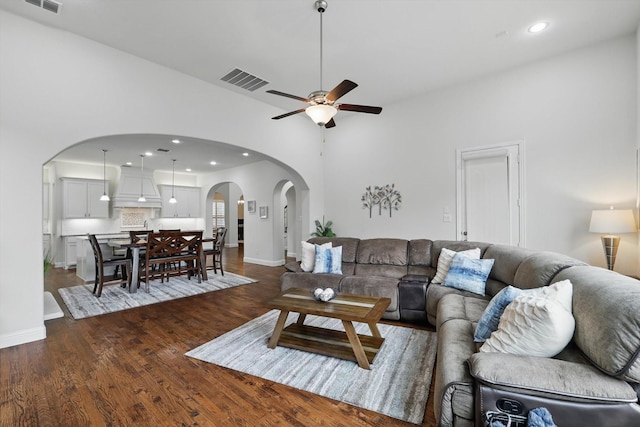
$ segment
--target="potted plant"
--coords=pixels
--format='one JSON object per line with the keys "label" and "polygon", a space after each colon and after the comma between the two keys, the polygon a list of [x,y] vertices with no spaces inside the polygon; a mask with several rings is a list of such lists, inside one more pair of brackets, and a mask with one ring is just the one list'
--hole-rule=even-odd
{"label": "potted plant", "polygon": [[324,216],[322,224],[319,220],[315,220],[316,231],[310,235],[318,237],[335,237],[336,235],[332,230],[332,221],[324,222]]}
{"label": "potted plant", "polygon": [[43,272],[46,277],[47,272],[53,267],[54,267],[54,261],[53,257],[49,254],[48,253],[44,256],[43,261]]}

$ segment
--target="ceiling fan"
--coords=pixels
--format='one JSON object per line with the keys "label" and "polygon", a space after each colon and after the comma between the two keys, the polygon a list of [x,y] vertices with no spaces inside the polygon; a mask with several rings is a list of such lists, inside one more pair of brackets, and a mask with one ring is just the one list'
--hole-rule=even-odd
{"label": "ceiling fan", "polygon": [[[317,124],[326,128],[330,128],[336,125],[333,118],[338,110],[342,110],[349,111],[374,114],[378,114],[382,111],[381,107],[336,103],[338,99],[357,87],[357,84],[349,80],[344,80],[329,92],[321,89],[310,93],[307,98],[289,94],[274,90],[268,90],[265,92],[294,99],[308,103],[309,106],[271,118],[277,120],[304,112]],[[322,17],[324,12],[328,6],[327,2],[323,0],[316,0],[314,6],[320,14],[320,86],[322,89],[322,62],[323,58],[322,51]]]}

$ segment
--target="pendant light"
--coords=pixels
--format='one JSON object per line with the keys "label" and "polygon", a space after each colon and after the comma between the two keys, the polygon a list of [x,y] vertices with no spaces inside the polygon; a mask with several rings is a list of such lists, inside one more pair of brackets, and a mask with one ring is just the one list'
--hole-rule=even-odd
{"label": "pendant light", "polygon": [[109,150],[103,149],[102,148],[103,154],[103,184],[104,190],[103,194],[100,198],[100,201],[110,201],[110,198],[107,193],[106,172],[106,152]]}
{"label": "pendant light", "polygon": [[140,197],[138,198],[138,202],[146,202],[146,199],[143,194],[143,175],[144,161],[143,163],[144,158],[144,154],[142,154],[140,155],[141,159],[141,169],[140,188]]}
{"label": "pendant light", "polygon": [[174,194],[175,184],[175,165],[176,159],[173,159],[172,162],[173,162],[172,169],[172,195],[170,199],[169,198],[169,203],[174,204],[178,203],[177,202],[177,201]]}

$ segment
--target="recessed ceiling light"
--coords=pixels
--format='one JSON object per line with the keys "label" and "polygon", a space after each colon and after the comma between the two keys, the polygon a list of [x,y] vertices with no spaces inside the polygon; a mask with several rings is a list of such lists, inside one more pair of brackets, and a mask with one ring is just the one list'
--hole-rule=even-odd
{"label": "recessed ceiling light", "polygon": [[126,162],[126,166],[127,165],[131,166],[132,164],[132,162]]}
{"label": "recessed ceiling light", "polygon": [[247,157],[249,156],[249,153],[247,152],[245,152],[241,154],[244,156]]}
{"label": "recessed ceiling light", "polygon": [[185,171],[190,172],[193,170],[190,168],[186,168]]}
{"label": "recessed ceiling light", "polygon": [[547,22],[538,22],[529,27],[528,31],[531,33],[537,33],[542,31],[549,27],[549,23]]}
{"label": "recessed ceiling light", "polygon": [[211,165],[215,165],[218,163],[214,161],[211,161],[210,163]]}
{"label": "recessed ceiling light", "polygon": [[149,152],[145,152],[144,155],[147,156],[152,156],[153,154],[154,153],[147,151]]}
{"label": "recessed ceiling light", "polygon": [[182,142],[178,139],[173,139],[171,142],[175,144],[178,144]]}

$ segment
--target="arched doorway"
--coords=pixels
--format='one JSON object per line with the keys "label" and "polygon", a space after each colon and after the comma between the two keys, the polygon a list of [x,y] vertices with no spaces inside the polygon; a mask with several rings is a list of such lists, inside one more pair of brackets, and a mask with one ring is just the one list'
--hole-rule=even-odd
{"label": "arched doorway", "polygon": [[299,220],[299,209],[295,186],[292,182],[283,180],[276,185],[273,196],[274,215],[273,228],[273,242],[275,254],[282,254],[282,264],[285,264],[287,258],[296,257],[298,252],[297,248],[299,244],[301,224]]}
{"label": "arched doorway", "polygon": [[204,234],[207,236],[213,236],[214,230],[219,226],[227,227],[227,233],[225,242],[225,246],[230,247],[238,247],[241,240],[240,237],[244,238],[244,203],[241,203],[244,199],[242,190],[239,185],[233,182],[223,182],[215,185],[209,189],[205,198],[205,229]]}

